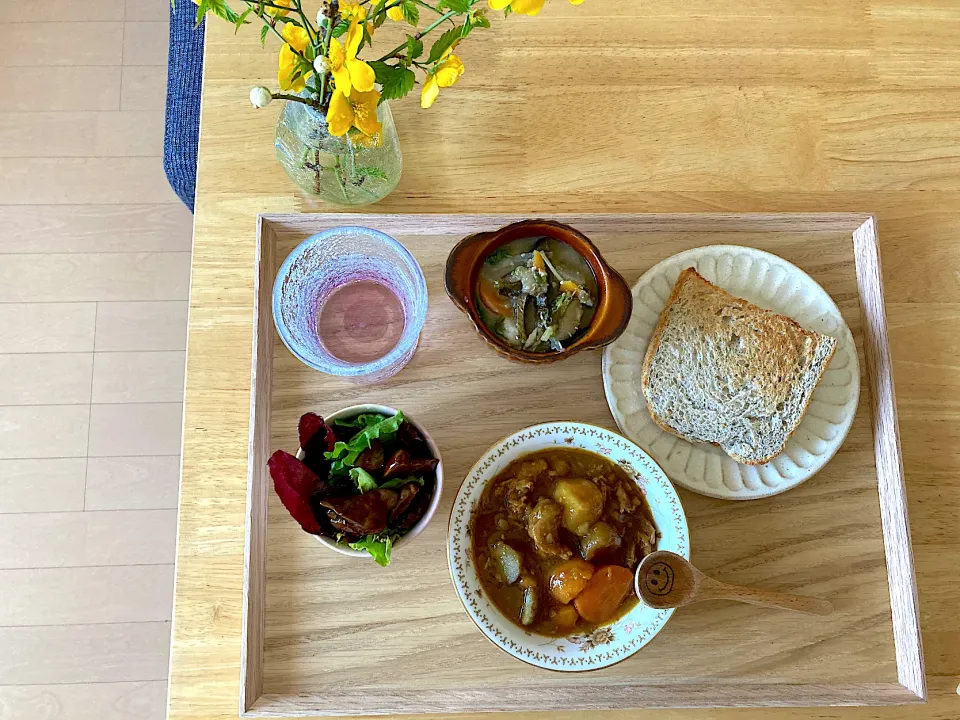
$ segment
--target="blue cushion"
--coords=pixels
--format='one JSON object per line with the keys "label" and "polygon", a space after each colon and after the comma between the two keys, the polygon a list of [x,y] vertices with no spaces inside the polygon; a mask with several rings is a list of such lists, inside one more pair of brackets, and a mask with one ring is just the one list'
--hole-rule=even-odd
{"label": "blue cushion", "polygon": [[203,62],[204,23],[195,28],[196,5],[188,0],[177,0],[175,7],[171,8],[169,38],[168,70],[163,164],[167,178],[174,191],[192,212],[194,211]]}

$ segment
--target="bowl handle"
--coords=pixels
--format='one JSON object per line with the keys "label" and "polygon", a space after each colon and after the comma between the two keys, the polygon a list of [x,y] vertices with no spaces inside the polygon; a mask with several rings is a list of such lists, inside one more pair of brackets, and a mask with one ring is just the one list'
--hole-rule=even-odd
{"label": "bowl handle", "polygon": [[445,288],[448,295],[454,303],[461,311],[470,314],[472,287],[471,279],[475,269],[479,266],[485,256],[492,237],[496,233],[486,232],[468,236],[458,242],[451,251],[447,259],[445,271]]}
{"label": "bowl handle", "polygon": [[610,343],[620,335],[626,327],[632,315],[633,301],[630,287],[619,273],[604,262],[607,280],[602,298],[597,308],[594,319],[588,331],[577,345],[584,349],[590,349],[600,347]]}

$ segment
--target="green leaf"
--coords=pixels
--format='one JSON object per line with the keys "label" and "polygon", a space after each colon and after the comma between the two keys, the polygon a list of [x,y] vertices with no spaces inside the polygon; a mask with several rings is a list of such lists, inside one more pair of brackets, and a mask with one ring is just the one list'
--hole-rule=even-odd
{"label": "green leaf", "polygon": [[265,41],[270,29],[269,25],[265,25],[261,28],[260,37],[261,46],[265,48]]}
{"label": "green leaf", "polygon": [[367,23],[361,23],[362,33],[362,38],[360,43],[358,47],[358,52],[366,45],[372,46],[372,36],[370,35]]}
{"label": "green leaf", "polygon": [[398,536],[394,535],[381,534],[379,535],[366,535],[360,540],[348,544],[352,549],[364,551],[371,555],[378,565],[385,567],[390,564],[392,548],[395,540]]}
{"label": "green leaf", "polygon": [[394,416],[365,427],[356,434],[347,442],[337,441],[333,450],[324,453],[324,457],[332,461],[330,471],[332,475],[342,475],[347,474],[347,468],[352,467],[360,453],[371,447],[372,441],[378,439],[385,441],[393,438],[404,418],[402,412],[398,411]]}
{"label": "green leaf", "polygon": [[454,12],[465,13],[469,11],[471,6],[470,0],[443,0],[438,6],[440,9],[445,8],[454,11]]}
{"label": "green leaf", "polygon": [[354,481],[360,494],[368,491],[377,489],[378,486],[376,481],[370,473],[363,469],[358,467],[350,468],[349,474],[350,479]]}
{"label": "green leaf", "polygon": [[341,427],[356,428],[365,428],[385,420],[388,416],[377,413],[370,413],[366,414],[362,414],[350,419],[340,419],[334,420],[334,424]]}
{"label": "green leaf", "polygon": [[404,478],[395,478],[386,481],[379,486],[382,489],[396,489],[407,483],[412,482],[418,483],[421,487],[424,486],[425,482],[424,478],[418,477],[412,475]]}
{"label": "green leaf", "polygon": [[350,24],[348,21],[342,20],[332,29],[332,37],[337,38],[341,37],[343,35],[348,31]]}
{"label": "green leaf", "polygon": [[491,26],[489,20],[486,15],[485,11],[481,9],[471,14],[470,21],[474,27],[488,28]]}
{"label": "green leaf", "polygon": [[386,172],[380,168],[373,166],[360,166],[355,168],[354,173],[357,176],[361,178],[368,177],[373,177],[379,179],[386,180],[387,176]]}
{"label": "green leaf", "polygon": [[381,85],[381,101],[401,98],[410,92],[414,87],[416,80],[414,72],[408,68],[388,64],[378,61],[368,63],[374,70],[377,82]]}
{"label": "green leaf", "polygon": [[248,7],[243,13],[239,15],[237,19],[234,23],[235,27],[235,33],[239,31],[240,27],[244,24],[249,24],[246,20],[247,16],[253,11],[253,7]]}
{"label": "green leaf", "polygon": [[412,26],[416,27],[419,21],[419,9],[415,3],[410,0],[405,0],[401,6],[401,10],[405,21]]}
{"label": "green leaf", "polygon": [[513,13],[512,9],[510,5],[507,5],[504,9],[504,18],[510,17],[509,16]]}
{"label": "green leaf", "polygon": [[427,63],[433,63],[440,59],[443,54],[449,49],[462,37],[463,31],[463,26],[456,26],[443,33],[433,44],[428,58]]}
{"label": "green leaf", "polygon": [[407,48],[406,52],[409,59],[416,59],[422,55],[424,48],[423,44],[421,40],[411,35],[407,35]]}
{"label": "green leaf", "polygon": [[[198,6],[198,14],[203,7],[205,12],[211,12],[222,19],[232,23],[236,23],[239,16],[231,9],[225,0],[201,0]],[[202,17],[202,14],[198,16]]]}
{"label": "green leaf", "polygon": [[505,247],[501,247],[493,252],[486,258],[485,263],[493,265],[511,255],[510,251]]}

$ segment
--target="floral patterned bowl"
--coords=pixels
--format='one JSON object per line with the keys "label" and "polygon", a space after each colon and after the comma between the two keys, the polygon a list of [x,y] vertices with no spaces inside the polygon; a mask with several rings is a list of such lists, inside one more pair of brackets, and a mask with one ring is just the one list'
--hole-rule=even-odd
{"label": "floral patterned bowl", "polygon": [[588,635],[574,635],[564,638],[551,638],[527,632],[505,618],[484,593],[474,564],[470,526],[472,515],[486,484],[512,461],[532,452],[553,447],[579,448],[600,454],[620,464],[635,480],[647,499],[656,525],[661,533],[658,549],[674,551],[689,560],[690,548],[686,519],[676,491],[664,473],[643,450],[616,433],[596,426],[571,422],[558,422],[529,427],[496,443],[471,469],[459,491],[451,513],[448,541],[448,560],[454,585],[469,616],[492,643],[511,655],[534,666],[561,671],[581,671],[597,669],[617,663],[636,652],[652,639],[668,620],[674,610],[655,610],[639,603],[628,613],[613,623],[595,630]]}

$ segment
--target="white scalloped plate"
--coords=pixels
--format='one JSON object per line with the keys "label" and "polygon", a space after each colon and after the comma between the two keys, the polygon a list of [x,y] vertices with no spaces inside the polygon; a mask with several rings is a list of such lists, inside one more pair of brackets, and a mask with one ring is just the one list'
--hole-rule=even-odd
{"label": "white scalloped plate", "polygon": [[[835,454],[850,431],[859,398],[860,372],[854,340],[835,303],[820,285],[799,268],[777,256],[751,248],[727,245],[712,245],[685,251],[662,261],[645,273],[633,287],[634,310],[626,331],[603,353],[603,380],[608,403],[615,420],[625,435],[647,451],[675,483],[696,492],[723,499],[754,499],[778,494],[801,484],[821,469]],[[797,320],[805,328],[836,337],[839,342],[833,358],[813,394],[808,411],[783,452],[767,464],[756,466],[740,465],[716,446],[683,440],[661,429],[650,417],[641,390],[640,378],[643,359],[651,336],[680,271],[694,266],[701,275],[734,295]]]}

